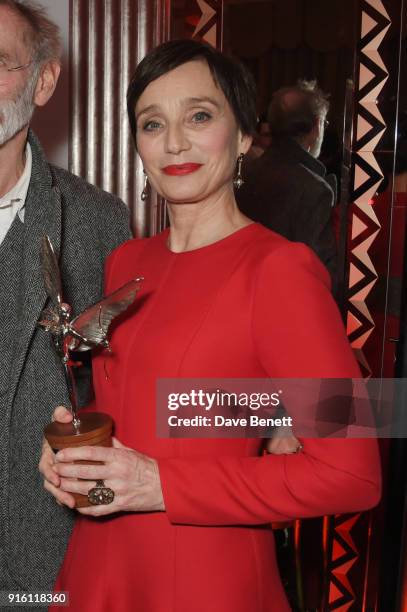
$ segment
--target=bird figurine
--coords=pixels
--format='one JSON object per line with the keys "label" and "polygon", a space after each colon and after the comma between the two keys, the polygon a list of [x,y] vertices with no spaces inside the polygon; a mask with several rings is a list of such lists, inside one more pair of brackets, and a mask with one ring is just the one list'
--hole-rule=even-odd
{"label": "bird figurine", "polygon": [[101,347],[111,350],[107,336],[110,325],[115,318],[126,310],[134,301],[139,290],[143,276],[133,279],[87,309],[72,319],[72,307],[63,300],[61,276],[57,257],[49,236],[43,236],[41,244],[41,263],[45,289],[51,303],[43,312],[43,316],[38,324],[51,334],[57,352],[62,362],[70,399],[74,427],[79,426],[77,393],[72,369],[75,365],[70,356],[70,352],[88,350],[95,347]]}

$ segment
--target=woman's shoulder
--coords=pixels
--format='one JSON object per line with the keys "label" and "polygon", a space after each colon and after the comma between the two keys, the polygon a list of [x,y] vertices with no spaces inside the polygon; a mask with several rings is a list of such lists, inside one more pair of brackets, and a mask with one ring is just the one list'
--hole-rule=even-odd
{"label": "woman's shoulder", "polygon": [[146,248],[150,248],[154,249],[158,244],[162,242],[166,230],[154,236],[145,238],[133,238],[126,241],[120,245],[110,254],[109,258],[111,261],[115,260],[123,262],[127,259],[133,260],[135,256]]}
{"label": "woman's shoulder", "polygon": [[144,243],[145,243],[147,239],[137,238],[131,238],[120,245],[115,249],[114,249],[110,255],[110,259],[115,259],[125,257],[132,254],[141,248]]}
{"label": "woman's shoulder", "polygon": [[151,248],[155,251],[158,244],[163,241],[162,234],[155,235],[157,236],[146,238],[134,238],[124,242],[113,251],[106,260],[105,269],[105,280],[108,285],[122,283],[134,276],[136,263],[140,254],[147,248]]}
{"label": "woman's shoulder", "polygon": [[311,249],[303,243],[291,241],[279,234],[261,225],[256,223],[255,234],[249,245],[248,253],[250,264],[255,268],[259,269],[267,274],[267,270],[279,276],[287,275],[291,277],[304,272],[316,276],[327,285],[330,286],[330,277],[325,267]]}
{"label": "woman's shoulder", "polygon": [[253,252],[264,253],[268,253],[280,248],[285,245],[293,244],[288,239],[259,223],[256,222],[252,224],[252,234],[250,244]]}
{"label": "woman's shoulder", "polygon": [[299,242],[294,242],[256,222],[253,227],[253,231],[249,245],[248,252],[254,257],[258,258],[261,261],[265,260],[269,261],[285,259],[286,258],[290,260],[295,259],[303,260],[309,258],[313,259],[316,257],[308,246]]}

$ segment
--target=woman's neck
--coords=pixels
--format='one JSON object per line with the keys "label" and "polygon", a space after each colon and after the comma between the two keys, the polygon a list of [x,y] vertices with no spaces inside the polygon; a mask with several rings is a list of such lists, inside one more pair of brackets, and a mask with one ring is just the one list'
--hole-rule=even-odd
{"label": "woman's neck", "polygon": [[198,203],[188,204],[182,204],[168,203],[170,223],[170,231],[168,245],[169,249],[174,252],[181,252],[193,250],[208,245],[224,238],[252,222],[252,221],[240,212],[232,193],[228,197],[222,196]]}

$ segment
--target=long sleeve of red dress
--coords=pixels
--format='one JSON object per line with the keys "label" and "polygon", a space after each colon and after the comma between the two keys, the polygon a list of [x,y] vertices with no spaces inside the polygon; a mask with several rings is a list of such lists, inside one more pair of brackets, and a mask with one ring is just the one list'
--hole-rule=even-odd
{"label": "long sleeve of red dress", "polygon": [[[292,455],[270,455],[258,457],[221,456],[214,458],[179,457],[159,459],[159,468],[167,515],[172,523],[202,525],[241,524],[255,524],[296,518],[357,511],[369,508],[378,503],[381,486],[379,457],[376,439],[303,439],[304,452]],[[279,378],[312,377],[340,378],[361,376],[351,350],[337,309],[329,293],[327,273],[308,249],[301,245],[288,244],[271,253],[264,260],[257,273],[252,302],[252,341],[258,358],[268,375]]]}

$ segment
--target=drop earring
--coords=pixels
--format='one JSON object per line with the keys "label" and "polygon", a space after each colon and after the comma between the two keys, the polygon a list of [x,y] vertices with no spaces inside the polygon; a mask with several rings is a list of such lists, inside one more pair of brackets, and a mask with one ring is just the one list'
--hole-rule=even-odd
{"label": "drop earring", "polygon": [[242,169],[242,164],[244,157],[245,156],[241,153],[238,158],[237,161],[237,173],[235,178],[234,179],[233,183],[235,188],[238,189],[244,184],[244,180],[243,180],[241,171]]}
{"label": "drop earring", "polygon": [[141,200],[144,201],[148,198],[148,190],[147,192],[148,184],[148,177],[144,169],[143,168],[143,172],[145,176],[144,179],[144,184],[143,189],[141,195]]}

